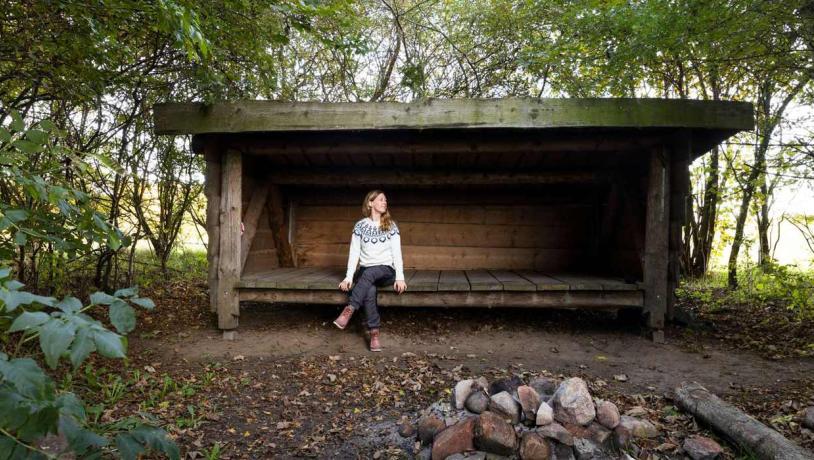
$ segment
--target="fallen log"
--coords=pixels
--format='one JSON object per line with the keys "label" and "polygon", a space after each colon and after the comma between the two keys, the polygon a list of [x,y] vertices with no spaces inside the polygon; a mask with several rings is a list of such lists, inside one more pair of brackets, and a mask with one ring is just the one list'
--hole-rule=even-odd
{"label": "fallen log", "polygon": [[776,431],[770,428],[711,393],[697,382],[684,382],[675,389],[675,399],[679,407],[695,416],[699,420],[741,447],[761,459],[784,460],[814,460],[814,453],[795,444]]}

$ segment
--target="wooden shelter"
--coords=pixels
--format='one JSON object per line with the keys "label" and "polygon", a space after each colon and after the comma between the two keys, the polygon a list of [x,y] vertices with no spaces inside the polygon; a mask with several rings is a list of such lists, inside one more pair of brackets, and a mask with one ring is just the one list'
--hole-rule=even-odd
{"label": "wooden shelter", "polygon": [[193,134],[192,151],[205,155],[209,276],[212,309],[218,313],[219,327],[227,331],[238,327],[239,301],[345,304],[347,296],[336,288],[344,273],[352,226],[361,216],[361,202],[368,189],[383,188],[400,228],[408,290],[400,296],[387,287],[379,291],[380,306],[464,306],[641,309],[650,328],[658,333],[671,313],[673,291],[677,283],[689,184],[688,163],[737,132],[754,128],[752,104],[737,102],[643,99],[468,99],[423,101],[411,103],[292,103],[257,101],[216,104],[163,104],[155,106],[155,129],[158,134]]}

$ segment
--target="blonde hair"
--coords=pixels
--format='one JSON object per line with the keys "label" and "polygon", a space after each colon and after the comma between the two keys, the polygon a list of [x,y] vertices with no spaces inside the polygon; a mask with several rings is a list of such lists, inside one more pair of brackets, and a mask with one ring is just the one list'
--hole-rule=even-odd
{"label": "blonde hair", "polygon": [[[370,201],[375,200],[378,196],[384,192],[380,190],[372,190],[366,194],[365,198],[362,204],[362,213],[364,217],[371,217],[372,209],[370,205]],[[389,231],[392,224],[392,218],[388,209],[381,216],[380,225],[381,231]]]}

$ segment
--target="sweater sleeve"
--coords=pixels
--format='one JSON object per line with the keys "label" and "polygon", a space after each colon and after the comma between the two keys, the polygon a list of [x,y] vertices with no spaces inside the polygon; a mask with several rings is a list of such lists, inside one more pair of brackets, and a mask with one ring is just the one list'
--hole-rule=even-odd
{"label": "sweater sleeve", "polygon": [[348,263],[345,280],[352,280],[358,263],[360,258],[361,248],[361,236],[354,230],[351,236],[350,249],[349,254]]}
{"label": "sweater sleeve", "polygon": [[396,271],[396,275],[395,279],[398,281],[404,281],[405,279],[403,268],[403,261],[402,256],[400,234],[397,227],[395,233],[390,239],[394,265]]}

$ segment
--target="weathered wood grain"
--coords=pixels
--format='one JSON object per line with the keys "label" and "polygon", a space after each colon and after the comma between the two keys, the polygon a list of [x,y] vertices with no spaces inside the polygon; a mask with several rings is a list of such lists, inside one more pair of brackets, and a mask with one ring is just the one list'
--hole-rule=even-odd
{"label": "weathered wood grain", "polygon": [[246,101],[208,105],[193,103],[158,104],[153,107],[156,134],[230,133],[305,130],[357,130],[455,128],[516,128],[637,127],[728,129],[752,129],[754,117],[751,104],[741,102],[662,99],[565,98],[557,99],[508,98],[504,99],[451,99],[425,100],[408,103],[389,102],[347,103]]}
{"label": "weathered wood grain", "polygon": [[207,244],[208,280],[210,303],[210,311],[213,313],[217,312],[218,284],[219,251],[220,237],[220,225],[219,218],[221,198],[221,154],[216,143],[211,143],[206,146],[204,155],[205,161],[205,177],[204,192],[207,200],[206,217],[206,224],[208,239]]}
{"label": "weathered wood grain", "polygon": [[236,288],[239,281],[241,269],[241,236],[240,232],[241,212],[241,183],[242,177],[241,152],[230,150],[225,153],[222,169],[222,179],[220,209],[219,215],[220,235],[218,273],[218,294],[217,298],[218,316],[218,324],[220,329],[233,329],[237,327],[239,314],[239,300]]}
{"label": "weathered wood grain", "polygon": [[[486,307],[491,308],[508,307],[548,308],[571,309],[601,309],[640,308],[642,304],[642,291],[601,292],[591,291],[537,291],[533,292],[515,291],[480,291],[458,292],[439,291],[439,292],[415,291],[398,295],[394,292],[384,292],[380,291],[378,295],[378,305],[384,307]],[[245,289],[240,289],[240,298],[244,301],[256,301],[276,303],[309,304],[329,304],[340,305],[347,301],[347,294],[341,291],[311,290]]]}
{"label": "weathered wood grain", "polygon": [[648,178],[644,265],[645,305],[645,311],[648,315],[648,327],[655,329],[663,329],[668,293],[668,256],[670,172],[670,151],[663,148],[654,150],[651,154]]}

